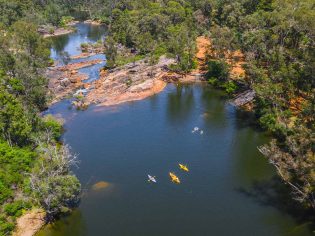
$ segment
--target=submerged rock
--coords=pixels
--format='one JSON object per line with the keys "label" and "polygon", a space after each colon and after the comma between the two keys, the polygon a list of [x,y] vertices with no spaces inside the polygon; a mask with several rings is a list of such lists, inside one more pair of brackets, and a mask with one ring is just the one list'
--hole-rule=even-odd
{"label": "submerged rock", "polygon": [[96,191],[99,190],[105,189],[111,186],[111,184],[107,182],[103,181],[99,181],[101,182],[98,182],[92,186],[92,190]]}

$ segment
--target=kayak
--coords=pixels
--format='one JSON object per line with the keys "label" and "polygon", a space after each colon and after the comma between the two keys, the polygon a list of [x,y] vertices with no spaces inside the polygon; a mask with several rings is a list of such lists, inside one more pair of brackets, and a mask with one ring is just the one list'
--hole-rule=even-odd
{"label": "kayak", "polygon": [[170,172],[169,175],[171,179],[172,182],[178,184],[180,184],[180,180],[179,179],[174,173]]}
{"label": "kayak", "polygon": [[182,164],[179,164],[180,169],[184,171],[189,172],[189,170],[187,166]]}
{"label": "kayak", "polygon": [[157,182],[155,178],[155,176],[148,175],[148,182],[158,183]]}

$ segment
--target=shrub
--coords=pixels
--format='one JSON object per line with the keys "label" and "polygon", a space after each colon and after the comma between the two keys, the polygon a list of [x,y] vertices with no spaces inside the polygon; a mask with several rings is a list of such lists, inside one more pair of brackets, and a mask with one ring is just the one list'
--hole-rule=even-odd
{"label": "shrub", "polygon": [[60,21],[60,26],[63,27],[67,26],[67,24],[68,24],[75,19],[71,16],[63,16]]}
{"label": "shrub", "polygon": [[10,222],[8,222],[4,219],[0,219],[0,235],[8,235],[8,232],[11,232],[15,227],[14,223]]}
{"label": "shrub", "polygon": [[208,71],[206,75],[206,76],[208,79],[215,78],[222,81],[226,81],[228,79],[229,75],[229,67],[227,63],[223,61],[214,60],[210,60],[208,63]]}
{"label": "shrub", "polygon": [[84,53],[85,52],[88,50],[89,44],[87,43],[82,43],[81,45],[81,49]]}
{"label": "shrub", "polygon": [[30,208],[30,204],[24,202],[20,200],[12,203],[9,203],[4,206],[4,212],[8,214],[7,215],[11,216],[18,217],[22,215],[23,209],[28,209]]}
{"label": "shrub", "polygon": [[8,188],[4,183],[3,184],[1,180],[2,178],[1,174],[0,177],[0,204],[1,204],[7,199],[12,196],[12,192],[10,188]]}
{"label": "shrub", "polygon": [[226,83],[225,81],[221,87],[227,92],[225,93],[232,94],[238,89],[238,88],[237,84],[233,81],[227,81]]}
{"label": "shrub", "polygon": [[45,129],[50,131],[54,139],[58,141],[60,138],[63,132],[62,121],[60,120],[58,120],[51,115],[46,115],[43,120]]}

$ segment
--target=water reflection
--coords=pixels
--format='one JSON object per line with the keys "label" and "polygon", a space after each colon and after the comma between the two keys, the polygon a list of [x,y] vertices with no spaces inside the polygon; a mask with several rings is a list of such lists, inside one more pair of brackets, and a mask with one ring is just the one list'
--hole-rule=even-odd
{"label": "water reflection", "polygon": [[223,97],[221,91],[214,90],[209,86],[203,86],[201,97],[201,101],[202,107],[206,108],[205,109],[203,115],[202,113],[202,117],[206,126],[211,127],[219,125],[221,127],[226,125],[226,116],[225,107],[226,101]]}
{"label": "water reflection", "polygon": [[273,175],[274,171],[272,168],[268,168],[268,162],[258,151],[256,147],[268,142],[268,138],[261,134],[257,133],[253,130],[249,128],[236,132],[233,132],[234,141],[231,147],[231,156],[234,156],[231,160],[233,167],[233,179],[237,180],[234,185],[241,186],[247,186],[251,185],[253,181],[269,179],[269,177]]}
{"label": "water reflection", "polygon": [[58,55],[62,52],[63,52],[65,47],[69,42],[70,36],[68,35],[61,35],[56,38],[55,37],[51,38],[52,46],[52,47],[57,55]]}
{"label": "water reflection", "polygon": [[[55,236],[70,235],[81,236],[86,235],[86,230],[85,221],[83,216],[80,210],[75,210],[71,213],[71,217],[63,216],[60,220],[55,222],[55,223],[47,225],[44,230],[43,230],[36,234],[36,236]],[[71,225],[71,227],[67,226]]]}
{"label": "water reflection", "polygon": [[192,87],[188,85],[177,85],[174,92],[168,94],[167,110],[167,114],[170,122],[179,123],[184,122],[189,118],[192,113],[195,104],[194,91]]}
{"label": "water reflection", "polygon": [[81,53],[80,47],[82,43],[94,43],[98,41],[98,40],[102,40],[107,30],[104,25],[95,25],[80,23],[76,24],[76,32],[70,33],[72,34],[63,35],[51,38],[52,43],[51,54],[52,59],[56,60],[60,60],[61,54],[63,52],[67,52],[71,56],[77,55]]}
{"label": "water reflection", "polygon": [[285,185],[281,179],[277,175],[271,179],[266,180],[256,181],[248,188],[238,188],[238,191],[243,194],[247,197],[251,199],[265,207],[272,207],[277,209],[282,213],[291,215],[298,225],[289,229],[285,233],[285,235],[295,236],[308,235],[314,235],[309,232],[315,231],[315,219],[314,214],[311,210],[307,210],[298,203],[288,196],[290,196],[290,190],[289,186]]}
{"label": "water reflection", "polygon": [[86,28],[88,29],[87,36],[90,39],[88,40],[96,41],[100,40],[105,35],[106,31],[107,30],[105,26],[94,26]]}

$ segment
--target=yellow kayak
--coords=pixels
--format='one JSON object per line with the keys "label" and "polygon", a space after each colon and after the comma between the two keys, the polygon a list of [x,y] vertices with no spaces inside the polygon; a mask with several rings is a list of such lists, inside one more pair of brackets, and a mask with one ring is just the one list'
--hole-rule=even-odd
{"label": "yellow kayak", "polygon": [[180,169],[184,171],[189,172],[189,170],[187,166],[182,164],[179,164]]}
{"label": "yellow kayak", "polygon": [[179,179],[174,173],[170,172],[169,175],[171,179],[171,181],[177,184],[180,184],[180,180]]}

